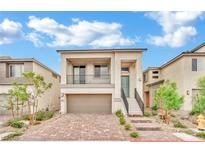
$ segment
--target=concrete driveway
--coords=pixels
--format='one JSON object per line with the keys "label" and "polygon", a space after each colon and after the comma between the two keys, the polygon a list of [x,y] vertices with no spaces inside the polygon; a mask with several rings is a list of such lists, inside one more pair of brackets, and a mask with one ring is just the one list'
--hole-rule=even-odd
{"label": "concrete driveway", "polygon": [[125,140],[122,130],[121,130],[117,120],[114,115],[108,114],[68,114],[64,115],[60,115],[45,122],[39,125],[35,126],[34,126],[26,131],[24,135],[20,136],[17,140],[24,140],[38,141],[38,140],[42,141],[46,140],[50,141],[59,140],[83,140],[81,141],[88,140]]}

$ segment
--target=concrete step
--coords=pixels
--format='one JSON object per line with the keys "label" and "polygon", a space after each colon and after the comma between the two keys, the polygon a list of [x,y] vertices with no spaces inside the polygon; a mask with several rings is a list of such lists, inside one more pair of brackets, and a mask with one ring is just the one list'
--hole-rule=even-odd
{"label": "concrete step", "polygon": [[145,117],[138,117],[140,118],[132,117],[134,118],[130,118],[130,121],[133,123],[151,123],[154,121],[150,119]]}
{"label": "concrete step", "polygon": [[141,115],[142,117],[143,114],[135,98],[127,98],[127,100],[129,104],[129,115]]}
{"label": "concrete step", "polygon": [[145,131],[160,131],[161,130],[161,126],[160,128],[159,124],[151,123],[135,123],[134,125],[136,129],[136,130]]}

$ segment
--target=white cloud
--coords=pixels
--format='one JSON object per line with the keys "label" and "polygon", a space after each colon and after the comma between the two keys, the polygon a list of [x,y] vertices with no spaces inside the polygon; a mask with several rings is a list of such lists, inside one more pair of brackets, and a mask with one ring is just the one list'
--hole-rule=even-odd
{"label": "white cloud", "polygon": [[150,36],[148,40],[149,43],[159,46],[160,46],[180,47],[186,44],[191,38],[197,34],[197,31],[195,27],[193,26],[196,19],[202,17],[202,12],[150,12],[145,14],[145,15],[154,20],[161,26],[163,31],[163,35],[161,36]]}
{"label": "white cloud", "polygon": [[41,19],[34,16],[30,16],[29,21],[27,25],[35,31],[44,35],[48,36],[51,41],[50,42],[46,42],[46,45],[51,47],[62,46],[85,46],[87,45],[101,47],[108,47],[120,45],[120,46],[131,45],[135,43],[135,41],[131,39],[127,38],[123,36],[121,31],[122,25],[118,23],[110,23],[95,21],[89,22],[91,21],[81,20],[76,18],[72,19],[73,23],[72,24],[68,26],[61,24],[60,24],[53,19],[48,17],[44,18]]}
{"label": "white cloud", "polygon": [[5,44],[9,44],[16,40],[17,39],[21,38],[22,34],[21,28],[22,30],[22,25],[18,22],[13,21],[8,19],[4,19],[2,22],[1,24],[0,22],[0,45]]}
{"label": "white cloud", "polygon": [[30,41],[34,44],[35,47],[43,47],[44,46],[42,41],[41,40],[42,36],[41,38],[41,35],[37,34],[39,33],[32,32],[30,34],[29,32],[26,36],[26,39]]}

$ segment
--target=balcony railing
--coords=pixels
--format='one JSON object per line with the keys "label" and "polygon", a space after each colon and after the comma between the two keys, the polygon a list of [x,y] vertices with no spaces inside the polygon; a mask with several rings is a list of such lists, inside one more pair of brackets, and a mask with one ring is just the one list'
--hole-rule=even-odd
{"label": "balcony railing", "polygon": [[98,76],[94,75],[67,75],[67,84],[110,84],[111,82],[110,75],[96,75]]}

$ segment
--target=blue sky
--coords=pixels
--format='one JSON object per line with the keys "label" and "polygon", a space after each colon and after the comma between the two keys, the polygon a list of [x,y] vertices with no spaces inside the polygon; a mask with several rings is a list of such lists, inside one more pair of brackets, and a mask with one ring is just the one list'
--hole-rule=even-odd
{"label": "blue sky", "polygon": [[205,41],[205,21],[203,12],[0,12],[0,55],[7,55],[18,58],[23,57],[35,58],[44,64],[56,71],[59,72],[60,68],[60,58],[56,51],[58,49],[66,49],[109,48],[121,48],[125,47],[148,48],[148,51],[143,54],[143,68],[145,69],[150,66],[159,66],[180,53],[191,49]]}

